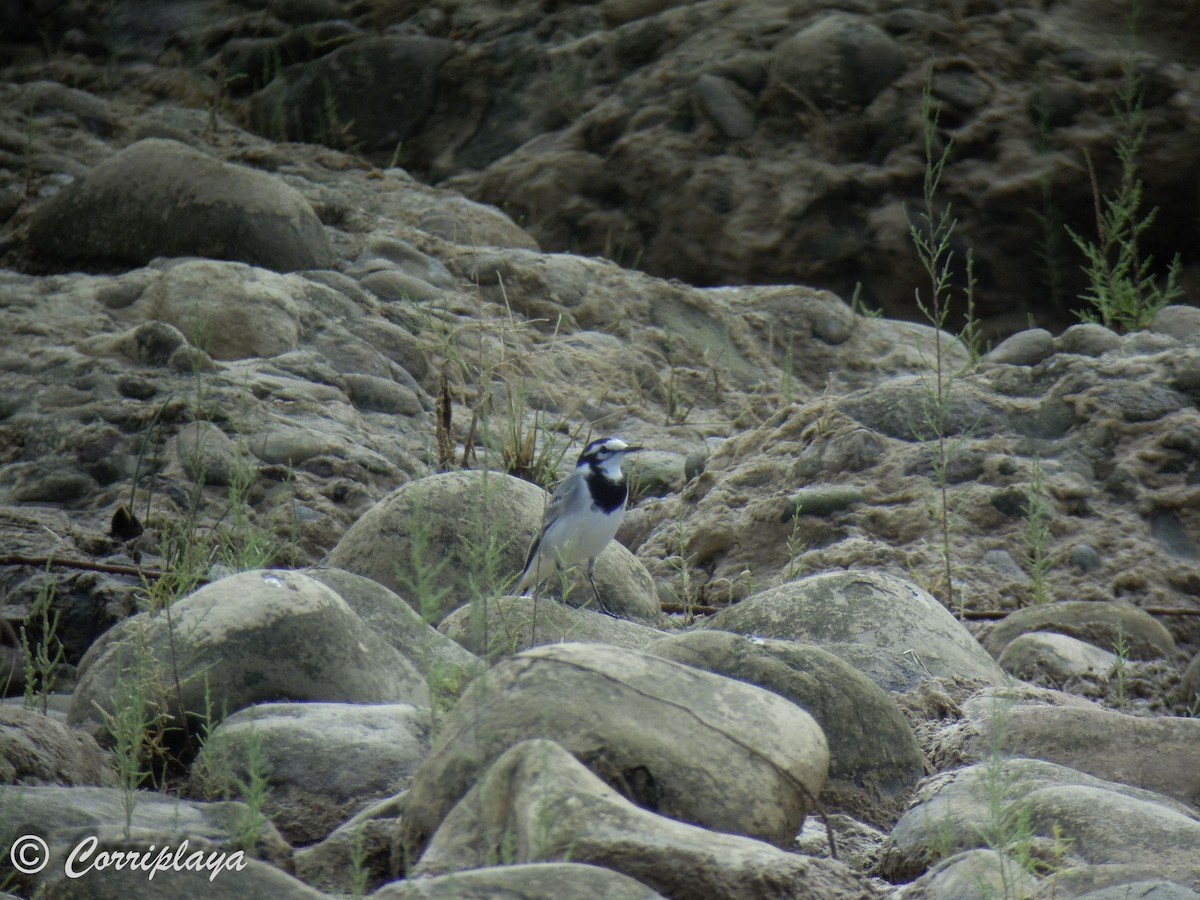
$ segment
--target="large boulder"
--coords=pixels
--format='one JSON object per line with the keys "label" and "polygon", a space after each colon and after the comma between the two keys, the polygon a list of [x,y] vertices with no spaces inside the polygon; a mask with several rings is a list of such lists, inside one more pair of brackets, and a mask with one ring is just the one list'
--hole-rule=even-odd
{"label": "large boulder", "polygon": [[483,610],[470,605],[455,610],[442,621],[437,629],[476,655],[490,658],[515,653],[533,646],[567,641],[606,644],[640,650],[662,637],[662,632],[648,626],[610,616],[588,609],[579,609],[564,605],[548,597],[501,597],[487,603]]}
{"label": "large boulder", "polygon": [[[568,859],[616,870],[669,897],[775,898],[793,900],[825,900],[865,896],[865,879],[839,863],[806,857],[743,836],[717,833],[639,808],[615,791],[558,744],[541,739],[516,743],[489,766],[462,800],[449,812],[412,872],[417,878],[472,869],[488,864],[497,847],[504,847],[515,863]],[[389,896],[405,896],[402,883]]]}
{"label": "large boulder", "polygon": [[[120,898],[188,897],[198,895],[224,897],[245,896],[235,892],[246,889],[241,878],[271,896],[319,897],[278,869],[286,866],[292,851],[271,823],[257,818],[251,808],[240,802],[197,803],[153,791],[128,792],[117,788],[38,786],[16,786],[5,791],[4,820],[0,841],[7,848],[11,839],[30,834],[44,841],[50,864],[38,872],[18,877],[18,885],[32,894],[40,887],[53,897]],[[144,870],[98,865],[106,851],[131,850],[144,854],[153,847],[153,861],[164,847],[181,853],[185,862],[198,852],[213,865],[209,868],[157,871],[152,881]],[[84,874],[81,878],[71,878],[64,866],[74,850],[76,854],[75,870]],[[272,862],[270,866],[255,861],[256,857]],[[211,883],[219,886],[217,891],[207,892]],[[169,890],[158,882],[172,882]],[[27,842],[27,853],[36,850]]]}
{"label": "large boulder", "polygon": [[12,706],[0,706],[0,784],[112,785],[116,779],[104,752],[91,736],[67,727],[56,718],[43,712]]}
{"label": "large boulder", "polygon": [[335,591],[363,621],[414,665],[421,673],[429,686],[435,704],[459,696],[468,682],[486,668],[484,662],[471,651],[430,625],[403,598],[372,579],[333,567],[314,567],[302,571],[307,575]]}
{"label": "large boulder", "polygon": [[[485,677],[476,680],[441,727],[429,756],[416,774],[406,802],[402,826],[406,846],[416,854],[486,766],[517,741],[538,736],[558,743],[632,801],[656,813],[717,830],[752,836],[784,845],[790,842],[826,783],[829,751],[823,733],[810,714],[770,691],[641,652],[591,644],[559,644],[535,648],[502,661]],[[703,765],[697,765],[696,748],[703,748]]]}
{"label": "large boulder", "polygon": [[925,678],[958,676],[1001,685],[1007,678],[997,664],[954,616],[926,591],[905,580],[884,573],[853,571],[815,575],[768,589],[710,617],[700,627],[759,637],[808,642],[841,657],[886,690],[909,690]]}
{"label": "large boulder", "polygon": [[1010,614],[990,629],[983,639],[983,646],[998,659],[1010,642],[1022,635],[1033,632],[1051,632],[1077,638],[1107,651],[1113,651],[1123,640],[1130,658],[1143,660],[1174,657],[1175,643],[1169,631],[1151,615],[1135,606],[1125,603],[1082,601],[1063,601],[1028,607]]}
{"label": "large boulder", "polygon": [[724,632],[694,631],[662,638],[645,648],[647,652],[756,685],[783,696],[811,714],[824,731],[830,750],[829,782],[824,802],[884,828],[894,822],[915,783],[925,774],[926,762],[911,728],[896,702],[869,678],[838,657],[815,646],[797,642],[745,637]]}
{"label": "large boulder", "polygon": [[223,721],[208,735],[191,773],[192,792],[206,798],[226,797],[241,798],[254,777],[265,777],[268,791],[262,810],[290,842],[304,845],[324,837],[366,802],[388,797],[405,789],[428,750],[432,720],[430,711],[404,704],[270,703],[243,709]]}
{"label": "large boulder", "polygon": [[1183,717],[1129,715],[1050,691],[1027,691],[1027,696],[1010,697],[1004,692],[985,690],[961,704],[969,727],[959,730],[958,753],[966,759],[981,760],[996,749],[1013,755],[1049,761],[1114,782],[1144,788],[1200,808],[1200,719]]}
{"label": "large boulder", "polygon": [[304,197],[281,180],[263,172],[222,161],[209,154],[173,140],[148,137],[113,155],[39,208],[28,225],[27,248],[30,254],[58,267],[138,267],[159,256],[193,256],[235,260],[282,272],[331,266],[335,255],[321,223]]}
{"label": "large boulder", "polygon": [[[529,482],[499,472],[461,471],[428,476],[401,486],[381,500],[349,528],[330,555],[330,564],[376,581],[403,597],[435,625],[455,608],[501,591],[520,575],[531,542],[541,523],[548,494]],[[608,611],[647,624],[655,624],[661,616],[650,575],[631,553],[614,540],[600,555],[595,570],[595,582]],[[584,574],[574,569],[566,595],[569,605],[595,604],[595,598]],[[551,577],[542,588],[544,596],[558,597],[557,579]]]}
{"label": "large boulder", "polygon": [[138,614],[110,630],[84,655],[68,721],[102,725],[119,705],[139,696],[165,713],[186,717],[191,727],[260,702],[286,700],[372,703],[405,702],[428,706],[429,690],[417,668],[366,624],[331,589],[300,573],[278,570],[254,570],[216,581],[175,603],[168,612]]}
{"label": "large boulder", "polygon": [[[146,322],[149,327],[162,328],[164,324],[175,328],[190,344],[217,360],[236,360],[254,357],[273,357],[298,350],[307,313],[304,278],[293,274],[280,274],[242,263],[213,260],[185,260],[162,265],[137,300],[126,308],[116,311],[117,318]],[[148,328],[134,334],[141,336]]]}
{"label": "large boulder", "polygon": [[1020,853],[1020,841],[1029,849],[1035,842],[1062,855],[1061,865],[1155,862],[1163,866],[1194,864],[1200,849],[1200,822],[1191,808],[1158,794],[1099,779],[1046,761],[998,756],[932,779],[891,832],[885,844],[879,872],[893,880],[908,880],[932,863],[965,850],[999,847],[1007,853]]}

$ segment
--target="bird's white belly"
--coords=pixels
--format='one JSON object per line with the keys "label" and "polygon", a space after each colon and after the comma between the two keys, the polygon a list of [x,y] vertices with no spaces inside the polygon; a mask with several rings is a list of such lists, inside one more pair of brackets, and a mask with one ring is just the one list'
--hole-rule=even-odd
{"label": "bird's white belly", "polygon": [[597,556],[614,537],[623,518],[624,511],[622,507],[607,515],[593,510],[585,514],[561,519],[552,526],[543,538],[541,552],[544,558],[561,562],[565,567],[584,562]]}

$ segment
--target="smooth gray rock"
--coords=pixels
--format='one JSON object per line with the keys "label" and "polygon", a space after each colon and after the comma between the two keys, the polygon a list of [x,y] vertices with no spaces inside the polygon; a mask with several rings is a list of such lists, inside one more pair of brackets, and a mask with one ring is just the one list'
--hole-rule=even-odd
{"label": "smooth gray rock", "polygon": [[[529,482],[496,472],[462,471],[429,476],[406,484],[386,496],[348,529],[330,555],[330,565],[370,578],[401,595],[434,624],[482,591],[499,591],[522,571],[529,546],[540,525],[548,494]],[[608,611],[644,624],[656,624],[661,615],[649,575],[633,555],[615,540],[600,555],[595,570],[595,581]],[[582,569],[578,566],[569,573],[568,603],[573,605],[595,604],[595,597]],[[542,588],[543,596],[558,597],[557,578],[550,578]]]}
{"label": "smooth gray rock", "polygon": [[1149,790],[1194,806],[1200,806],[1200,719],[1165,716],[1134,716],[1080,702],[1052,705],[1038,702],[1036,698],[1015,701],[1011,706],[984,695],[964,702],[963,709],[971,723],[971,735],[963,746],[963,756],[976,759],[986,758],[994,742],[1006,753],[1045,760],[1108,780]]}
{"label": "smooth gray rock", "polygon": [[889,695],[853,666],[821,648],[799,642],[752,638],[716,631],[694,631],[664,637],[645,648],[647,652],[762,687],[792,701],[814,717],[826,735],[830,754],[829,782],[824,802],[868,822],[887,827],[901,814],[896,805],[907,801],[908,792],[925,773],[926,761],[907,720]]}
{"label": "smooth gray rock", "polygon": [[82,661],[68,721],[101,726],[117,704],[139,689],[175,714],[187,716],[193,727],[215,714],[218,718],[259,702],[280,700],[357,702],[361,703],[406,702],[427,707],[430,695],[425,680],[415,666],[364,623],[338,595],[315,580],[295,571],[259,570],[237,574],[209,584],[171,606],[171,615],[142,613],[120,623],[92,645]]}
{"label": "smooth gray rock", "polygon": [[1060,633],[1085,641],[1105,650],[1112,650],[1123,635],[1131,658],[1141,660],[1174,657],[1175,643],[1165,627],[1145,611],[1129,604],[1098,601],[1061,601],[1054,603],[1028,607],[1010,614],[996,624],[983,638],[983,645],[993,656],[998,657],[1011,640],[1022,634],[1042,631]]}
{"label": "smooth gray rock", "polygon": [[419,878],[390,883],[371,895],[379,900],[489,900],[498,897],[519,897],[523,900],[559,900],[570,897],[585,897],[597,900],[655,900],[662,896],[635,879],[601,866],[572,861],[568,862],[540,862],[477,868],[434,877]]}
{"label": "smooth gray rock", "polygon": [[1028,632],[1017,637],[1004,648],[997,661],[1004,670],[1017,678],[1045,686],[1062,687],[1068,680],[1087,677],[1107,679],[1117,658],[1115,654],[1067,635],[1051,632]]}
{"label": "smooth gray rock", "polygon": [[747,103],[744,92],[728,79],[709,73],[704,73],[697,78],[694,88],[699,107],[706,113],[724,136],[733,140],[742,140],[754,134],[755,118],[753,111]]}
{"label": "smooth gray rock", "polygon": [[396,854],[396,819],[402,813],[405,794],[401,793],[369,805],[341,824],[323,841],[296,850],[293,859],[297,876],[309,884],[335,894],[351,894],[357,889],[371,890],[396,878],[401,866]]}
{"label": "smooth gray rock", "polygon": [[220,427],[210,422],[195,422],[184,427],[175,437],[174,448],[176,459],[193,482],[208,485],[229,485],[231,477],[239,465],[252,467],[248,451],[240,452],[235,443]]}
{"label": "smooth gray rock", "polygon": [[1160,310],[1152,320],[1149,327],[1151,331],[1164,334],[1186,343],[1196,343],[1200,338],[1200,309],[1187,305],[1169,305]]}
{"label": "smooth gray rock", "polygon": [[911,583],[889,575],[870,572],[834,572],[799,579],[756,594],[704,621],[700,627],[752,636],[809,642],[845,660],[886,690],[909,690],[926,677],[958,676],[1000,685],[1006,680],[1003,672],[963,626],[931,595]]}
{"label": "smooth gray rock", "polygon": [[1032,366],[1042,362],[1054,353],[1055,348],[1053,336],[1045,329],[1038,328],[1022,331],[1010,336],[995,347],[984,358],[991,363],[1025,366]]}
{"label": "smooth gray rock", "polygon": [[908,880],[923,871],[929,863],[957,852],[986,847],[989,842],[1010,841],[1017,816],[1029,823],[1034,841],[1056,842],[1065,856],[1064,864],[1144,863],[1152,859],[1161,866],[1193,863],[1200,844],[1200,820],[1190,808],[1159,795],[1096,778],[1040,760],[998,757],[933,778],[918,794],[913,805],[890,833],[883,851],[880,873],[889,880]]}
{"label": "smooth gray rock", "polygon": [[[251,810],[240,802],[199,803],[144,789],[135,794],[126,838],[126,795],[122,789],[105,787],[11,786],[5,790],[5,830],[15,836],[30,834],[43,838],[50,848],[50,865],[33,877],[22,877],[18,883],[31,892],[35,885],[47,884],[49,896],[99,898],[127,897],[138,898],[194,896],[199,884],[209,885],[209,871],[169,873],[174,884],[169,890],[158,884],[160,871],[151,882],[144,871],[118,873],[114,868],[92,869],[81,879],[67,878],[64,869],[69,852],[90,837],[98,843],[92,859],[105,849],[135,849],[144,853],[152,846],[178,848],[187,842],[186,855],[199,851],[233,860],[235,836]],[[241,855],[247,863],[256,855],[274,865],[257,864],[245,883],[295,887],[297,897],[318,897],[319,893],[306,888],[273,867],[286,865],[292,850],[269,821],[261,824],[257,845]],[[222,870],[213,879],[219,890],[211,896],[234,897],[245,871]],[[285,890],[277,896],[293,896]]]}
{"label": "smooth gray rock", "polygon": [[[55,718],[37,710],[29,710],[16,706],[0,705],[0,785],[83,785],[112,786],[117,780],[105,753],[91,736],[67,727]],[[6,674],[0,668],[0,678]]]}
{"label": "smooth gray rock", "polygon": [[772,62],[772,76],[794,94],[798,94],[820,109],[865,106],[903,71],[907,64],[908,55],[902,46],[867,18],[838,12],[824,14],[798,33],[775,46]]}
{"label": "smooth gray rock", "polygon": [[119,313],[120,319],[169,324],[180,331],[191,345],[217,360],[238,360],[253,357],[273,357],[299,349],[307,311],[303,304],[305,281],[298,275],[276,273],[239,263],[213,260],[187,260],[163,264],[135,302]]}
{"label": "smooth gray rock", "polygon": [[487,667],[481,659],[431,626],[401,597],[371,579],[334,567],[316,567],[302,571],[336,592],[362,620],[415,666],[425,678],[436,704],[450,704],[462,691],[467,683]]}
{"label": "smooth gray rock", "polygon": [[[840,409],[869,428],[889,437],[906,441],[922,441],[935,439],[930,417],[935,396],[931,392],[932,386],[923,375],[890,379],[871,389],[850,394],[839,402]],[[968,433],[980,437],[1011,430],[1001,407],[992,395],[963,380],[956,380],[946,388],[944,420],[946,437]]]}
{"label": "smooth gray rock", "polygon": [[996,850],[979,848],[960,852],[939,861],[920,877],[904,887],[903,900],[963,900],[976,897],[1033,897],[1039,883],[1037,878],[1012,857]]}
{"label": "smooth gray rock", "polygon": [[429,748],[432,711],[402,704],[311,703],[266,703],[242,709],[225,719],[209,734],[191,772],[192,793],[205,798],[230,797],[243,800],[243,785],[251,783],[251,759],[266,778],[268,789],[263,811],[291,843],[308,844],[324,837],[365,803],[404,791]]}
{"label": "smooth gray rock", "polygon": [[1043,882],[1038,900],[1060,897],[1070,897],[1074,900],[1200,900],[1200,864],[1163,866],[1147,863],[1120,863],[1070,867],[1051,873]]}
{"label": "smooth gray rock", "polygon": [[1067,327],[1055,342],[1060,352],[1097,357],[1120,346],[1122,338],[1117,333],[1097,323],[1086,322]]}
{"label": "smooth gray rock", "polygon": [[140,141],[109,158],[39,208],[30,222],[27,241],[30,253],[62,267],[137,267],[156,257],[196,256],[235,260],[282,272],[331,266],[335,258],[331,245],[310,205],[298,192],[270,174],[229,163],[175,141],[154,138]]}
{"label": "smooth gray rock", "polygon": [[569,859],[614,869],[667,896],[825,900],[863,896],[864,878],[840,863],[800,856],[747,837],[702,828],[639,808],[620,795],[558,744],[543,739],[516,743],[483,772],[477,782],[445,818],[413,871],[416,876],[437,875],[488,865],[486,858],[499,840],[506,840],[515,862]]}
{"label": "smooth gray rock", "polygon": [[[58,877],[50,878],[44,897],[56,900],[191,900],[201,897],[211,900],[237,900],[249,896],[278,898],[282,900],[329,900],[328,896],[288,874],[282,866],[273,866],[249,857],[237,860],[242,869],[228,868],[235,863],[230,852],[226,858],[226,867],[214,877],[206,870],[160,871],[149,881],[145,872],[132,869],[93,871],[81,879]],[[116,840],[104,842],[97,852],[129,850],[142,853],[156,839],[162,847],[162,839],[148,835],[134,844]],[[218,861],[223,850],[205,847],[206,860],[214,852]],[[193,854],[197,848],[192,842],[187,849]],[[175,844],[182,845],[182,839],[176,839]]]}
{"label": "smooth gray rock", "polygon": [[[809,714],[772,692],[645,653],[602,645],[566,643],[534,648],[500,662],[485,677],[476,680],[443,723],[427,760],[419,769],[406,800],[402,831],[408,852],[417,854],[485,767],[517,741],[537,736],[555,741],[634,802],[668,816],[716,830],[754,836],[783,845],[790,841],[825,784],[829,758],[825,736]],[[704,747],[705,765],[697,768],[692,758],[697,747]]]}
{"label": "smooth gray rock", "polygon": [[505,596],[488,601],[485,612],[470,603],[445,616],[437,630],[477,656],[492,659],[516,653],[534,646],[566,642],[598,643],[633,649],[643,649],[661,637],[662,632],[644,625],[605,615],[590,609],[579,609],[562,604],[551,597],[515,597]]}

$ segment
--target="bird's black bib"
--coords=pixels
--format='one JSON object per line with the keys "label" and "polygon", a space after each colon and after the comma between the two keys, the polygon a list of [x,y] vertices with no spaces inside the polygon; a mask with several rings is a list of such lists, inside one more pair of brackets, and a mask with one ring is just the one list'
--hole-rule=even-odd
{"label": "bird's black bib", "polygon": [[594,507],[607,514],[611,513],[624,505],[627,497],[627,485],[624,479],[619,482],[615,482],[607,478],[599,471],[592,469],[586,476],[587,484],[590,491]]}

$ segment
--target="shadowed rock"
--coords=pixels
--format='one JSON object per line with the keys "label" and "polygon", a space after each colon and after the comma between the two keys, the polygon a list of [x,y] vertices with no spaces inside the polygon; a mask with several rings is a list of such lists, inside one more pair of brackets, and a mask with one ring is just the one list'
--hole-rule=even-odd
{"label": "shadowed rock", "polygon": [[161,701],[194,722],[231,713],[254,703],[271,700],[429,703],[428,687],[415,667],[362,621],[341,598],[319,582],[293,571],[258,570],[241,573],[209,584],[171,606],[171,615],[141,613],[113,628],[91,647],[80,664],[79,684],[73,697],[68,721],[102,723],[104,710],[110,712],[134,690],[151,692],[149,699]]}
{"label": "shadowed rock", "polygon": [[[717,830],[753,836],[784,845],[790,842],[825,783],[829,757],[825,737],[811,716],[782,697],[760,688],[640,652],[593,644],[559,644],[531,649],[501,662],[486,676],[475,681],[442,726],[430,755],[417,773],[407,799],[402,825],[405,843],[412,853],[418,852],[483,769],[517,741],[539,736],[559,743],[632,802],[657,813]],[[697,765],[697,749],[703,748],[704,765]]]}
{"label": "shadowed rock", "polygon": [[746,837],[717,833],[639,809],[603,782],[558,744],[543,739],[518,743],[491,764],[475,786],[447,816],[414,870],[416,876],[434,875],[482,866],[496,847],[505,846],[517,862],[565,859],[613,868],[670,897],[707,897],[792,900],[826,900],[865,896],[865,880],[840,864],[790,853]]}
{"label": "shadowed rock", "polygon": [[755,636],[813,643],[850,663],[886,690],[907,690],[929,676],[961,676],[998,684],[1005,681],[1004,673],[971,635],[937,599],[915,585],[893,576],[870,572],[834,572],[790,582],[757,594],[705,621],[701,627]]}
{"label": "shadowed rock", "polygon": [[112,156],[63,190],[35,213],[29,225],[27,248],[31,255],[57,267],[134,268],[156,257],[196,256],[241,261],[282,272],[330,266],[334,260],[333,249],[309,203],[294,189],[267,173],[224,162],[176,141],[154,138],[143,140]]}

